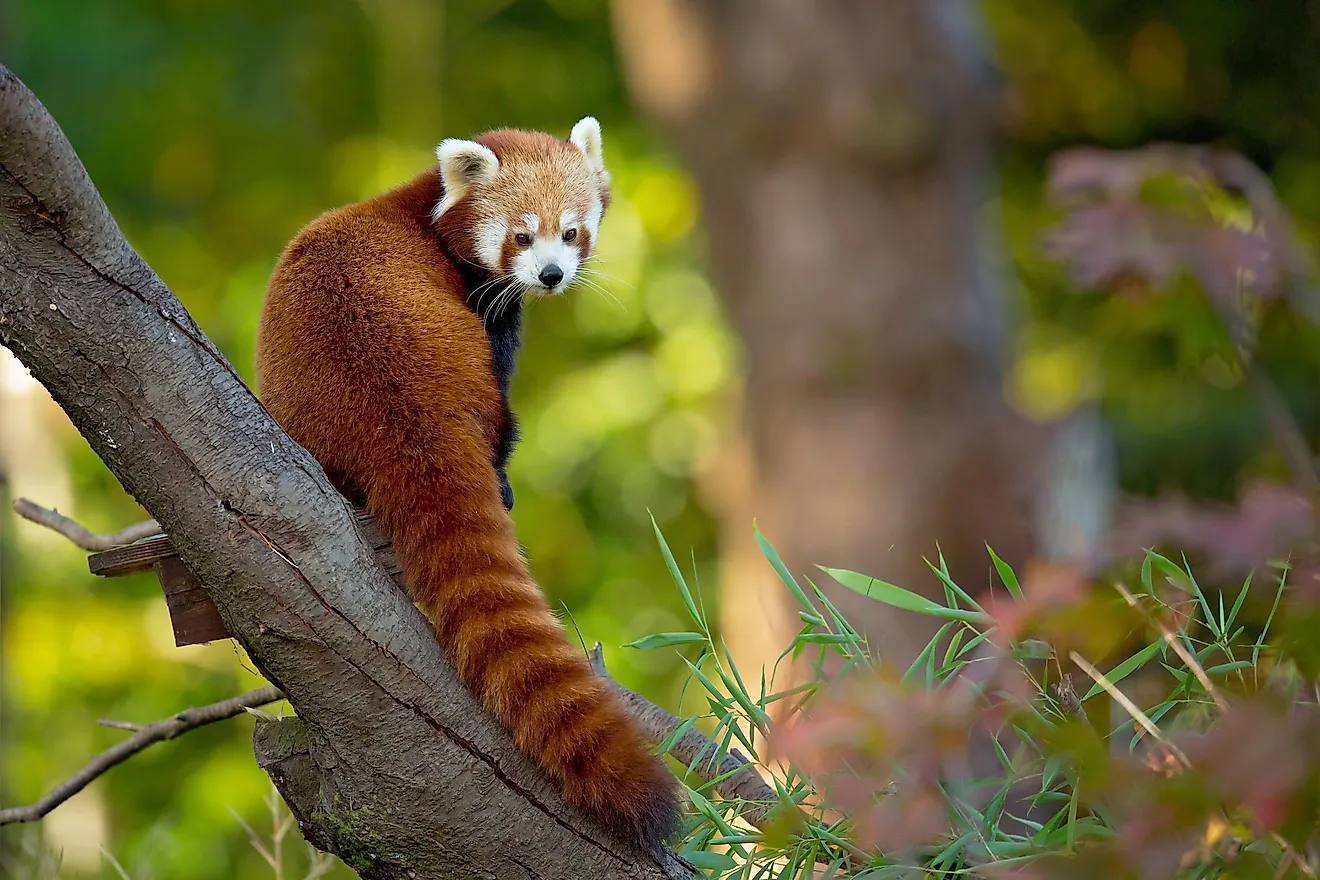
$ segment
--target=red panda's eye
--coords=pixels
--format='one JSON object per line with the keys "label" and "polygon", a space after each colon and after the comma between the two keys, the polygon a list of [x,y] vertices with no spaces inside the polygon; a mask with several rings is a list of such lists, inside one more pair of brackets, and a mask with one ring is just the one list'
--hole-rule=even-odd
{"label": "red panda's eye", "polygon": [[515,241],[519,246],[526,247],[531,244],[531,236],[525,233],[519,233],[515,235]]}
{"label": "red panda's eye", "polygon": [[577,235],[577,230],[574,228],[570,228],[563,233],[563,241],[567,243],[575,240]]}

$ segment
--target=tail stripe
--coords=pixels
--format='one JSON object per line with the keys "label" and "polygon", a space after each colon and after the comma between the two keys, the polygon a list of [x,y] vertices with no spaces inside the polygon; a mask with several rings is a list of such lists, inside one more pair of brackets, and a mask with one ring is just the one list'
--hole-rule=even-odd
{"label": "tail stripe", "polygon": [[584,655],[573,647],[527,572],[499,495],[492,467],[489,486],[462,485],[439,472],[398,474],[386,485],[375,485],[367,494],[374,517],[389,529],[404,575],[415,597],[426,604],[446,653],[463,680],[513,736],[517,745],[560,785],[566,802],[596,817],[616,833],[649,846],[659,844],[675,830],[679,815],[674,776],[654,754],[616,692],[592,670]]}

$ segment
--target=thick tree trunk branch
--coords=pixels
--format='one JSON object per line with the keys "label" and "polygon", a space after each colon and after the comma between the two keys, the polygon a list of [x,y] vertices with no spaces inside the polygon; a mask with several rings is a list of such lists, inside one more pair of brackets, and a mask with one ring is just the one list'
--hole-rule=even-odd
{"label": "thick tree trunk branch", "polygon": [[552,787],[453,676],[424,618],[389,579],[357,531],[351,509],[307,452],[287,438],[162,282],[127,244],[63,134],[33,95],[7,70],[0,66],[0,342],[10,348],[60,404],[106,465],[169,534],[183,561],[207,587],[228,627],[264,674],[282,689],[296,709],[303,749],[271,771],[307,835],[371,878],[674,878],[696,874],[670,853],[637,853],[564,806]]}

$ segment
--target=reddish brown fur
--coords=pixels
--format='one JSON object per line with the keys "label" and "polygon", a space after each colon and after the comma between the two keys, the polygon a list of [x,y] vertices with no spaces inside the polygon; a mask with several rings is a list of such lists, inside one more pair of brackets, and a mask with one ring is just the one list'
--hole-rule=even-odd
{"label": "reddish brown fur", "polygon": [[[392,540],[412,595],[433,620],[439,640],[460,676],[535,761],[560,784],[566,801],[601,820],[616,832],[652,845],[673,831],[678,813],[673,779],[607,682],[594,675],[581,651],[570,644],[526,567],[490,461],[502,417],[500,393],[493,376],[491,350],[480,319],[466,305],[467,285],[446,248],[461,246],[454,229],[464,222],[464,201],[445,214],[439,224],[444,247],[430,218],[442,191],[436,171],[429,171],[381,196],[323,214],[301,231],[282,255],[269,287],[258,334],[257,375],[262,401],[290,435],[311,452],[342,491],[362,500]],[[505,161],[520,152],[552,157],[554,146],[577,149],[544,135],[509,133],[482,138]],[[553,163],[547,162],[546,185],[554,185]]]}

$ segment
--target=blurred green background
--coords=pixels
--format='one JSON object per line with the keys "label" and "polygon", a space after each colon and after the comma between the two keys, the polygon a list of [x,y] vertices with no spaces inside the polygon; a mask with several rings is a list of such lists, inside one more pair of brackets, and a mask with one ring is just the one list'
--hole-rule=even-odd
{"label": "blurred green background", "polygon": [[[588,291],[533,306],[513,398],[527,434],[511,464],[519,532],[538,576],[555,601],[568,606],[585,639],[604,641],[613,673],[663,704],[675,705],[682,674],[678,658],[617,647],[649,632],[682,629],[676,599],[655,548],[647,512],[653,513],[678,553],[692,558],[712,600],[718,534],[701,501],[738,390],[739,348],[705,275],[695,187],[624,93],[605,0],[228,0],[12,0],[0,6],[0,58],[37,93],[71,140],[126,234],[246,378],[251,378],[255,326],[267,276],[282,246],[319,211],[378,192],[427,166],[437,140],[510,124],[563,134],[583,114],[600,118],[616,190],[598,251],[611,299]],[[1123,488],[1143,494],[1178,488],[1198,497],[1230,498],[1244,475],[1278,470],[1246,392],[1214,362],[1219,333],[1193,290],[1140,309],[1120,299],[1079,297],[1040,246],[1041,231],[1056,219],[1041,197],[1045,159],[1066,143],[1134,146],[1156,138],[1218,142],[1242,150],[1270,173],[1309,242],[1320,232],[1320,72],[1313,63],[1319,23],[1315,2],[991,0],[986,6],[1013,114],[998,199],[1020,318],[1006,396],[1029,419],[1058,419],[1091,402],[1107,415],[1118,444]],[[27,803],[125,734],[95,725],[97,717],[147,721],[240,692],[257,681],[232,643],[175,650],[157,582],[147,575],[101,582],[86,574],[85,553],[3,512],[0,534],[0,805]],[[268,782],[251,761],[249,721],[238,719],[154,748],[109,773],[42,823],[45,847],[64,852],[60,877],[120,877],[101,847],[135,880],[272,876],[242,824],[269,831]],[[0,450],[11,496],[26,495],[106,531],[143,517],[46,396],[6,353],[0,355]],[[1281,314],[1267,320],[1260,352],[1313,435],[1320,417],[1320,341],[1314,329]],[[0,847],[23,844],[24,829],[4,828]],[[302,876],[296,857],[285,876]]]}

